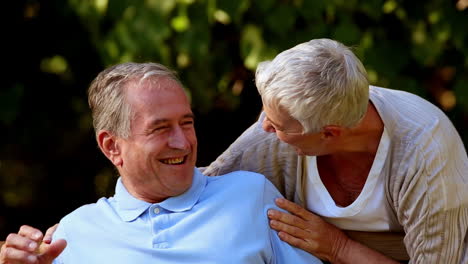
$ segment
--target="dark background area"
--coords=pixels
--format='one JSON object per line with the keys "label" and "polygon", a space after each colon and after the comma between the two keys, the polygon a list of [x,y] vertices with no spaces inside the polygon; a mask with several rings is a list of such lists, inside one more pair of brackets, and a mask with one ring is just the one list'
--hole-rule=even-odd
{"label": "dark background area", "polygon": [[114,169],[97,148],[86,99],[86,87],[99,72],[109,65],[126,61],[154,61],[162,63],[176,70],[192,96],[199,142],[199,166],[206,166],[255,120],[261,108],[261,103],[254,84],[254,70],[258,62],[271,58],[281,51],[313,38],[332,38],[353,47],[366,66],[372,84],[416,93],[434,103],[445,111],[457,128],[466,146],[468,139],[468,30],[468,12],[461,1],[391,1],[369,0],[332,1],[242,0],[237,1],[153,0],[137,1],[123,0],[11,1],[4,5],[3,40],[3,84],[0,88],[0,240],[4,240],[8,233],[17,231],[21,224],[29,224],[44,230],[78,206],[96,201],[98,197],[112,195],[116,176]]}

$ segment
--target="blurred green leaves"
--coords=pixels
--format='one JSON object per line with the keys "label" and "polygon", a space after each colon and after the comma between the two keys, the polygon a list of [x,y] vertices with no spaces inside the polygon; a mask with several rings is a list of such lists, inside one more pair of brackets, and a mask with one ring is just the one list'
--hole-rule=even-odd
{"label": "blurred green leaves", "polygon": [[7,89],[0,90],[0,123],[3,123],[5,125],[11,125],[15,120],[19,114],[19,110],[21,106],[21,100],[23,96],[24,91],[24,87],[22,83],[17,83],[12,86],[5,88]]}
{"label": "blurred green leaves", "polygon": [[[467,34],[462,25],[467,23],[466,11],[457,10],[455,5],[444,1],[405,2],[396,0],[341,1],[275,0],[144,0],[137,1],[123,0],[117,1],[97,0],[89,1],[68,0],[87,28],[105,65],[131,60],[138,61],[158,61],[178,70],[193,96],[195,106],[209,110],[215,103],[215,98],[226,97],[226,93],[232,93],[232,89],[226,89],[226,84],[232,85],[237,81],[231,71],[237,66],[253,72],[259,62],[273,58],[279,52],[309,39],[324,37],[332,38],[354,47],[368,69],[371,81],[377,85],[399,87],[408,87],[412,90],[423,89],[424,76],[411,76],[410,72],[446,66],[464,67],[454,76],[454,80],[466,73],[466,61],[460,64],[458,56],[468,58]],[[231,64],[238,57],[242,65]],[[422,85],[414,89],[414,81]],[[454,58],[445,54],[458,53]],[[401,83],[402,79],[409,83]]]}

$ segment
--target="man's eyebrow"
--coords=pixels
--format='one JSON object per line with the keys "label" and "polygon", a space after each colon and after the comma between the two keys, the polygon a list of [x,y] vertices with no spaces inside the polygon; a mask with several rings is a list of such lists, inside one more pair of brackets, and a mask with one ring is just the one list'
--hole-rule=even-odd
{"label": "man's eyebrow", "polygon": [[195,115],[192,113],[190,113],[183,116],[185,118],[190,118],[195,119]]}
{"label": "man's eyebrow", "polygon": [[168,119],[154,119],[156,120],[152,120],[150,124],[152,125],[150,126],[156,126],[160,124],[166,123],[170,120]]}

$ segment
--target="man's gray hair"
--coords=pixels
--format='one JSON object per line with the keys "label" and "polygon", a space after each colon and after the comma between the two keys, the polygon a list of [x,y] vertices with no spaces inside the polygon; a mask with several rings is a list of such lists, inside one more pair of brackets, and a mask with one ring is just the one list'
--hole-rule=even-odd
{"label": "man's gray hair", "polygon": [[129,62],[112,66],[99,73],[97,77],[92,82],[88,90],[88,102],[91,109],[93,120],[93,124],[96,134],[102,130],[106,130],[119,137],[126,138],[130,137],[131,127],[131,122],[134,117],[133,111],[127,102],[125,96],[127,87],[134,84],[139,85],[146,80],[153,80],[162,77],[169,78],[176,81],[180,84],[175,72],[158,63],[137,63]]}
{"label": "man's gray hair", "polygon": [[301,123],[304,129],[303,133],[316,133],[321,131],[324,126],[331,125],[337,125],[347,127],[352,127],[358,124],[365,114],[367,110],[369,95],[369,85],[366,71],[361,62],[348,47],[336,41],[328,39],[315,39],[282,52],[271,61],[263,62],[258,66],[256,73],[256,86],[262,98],[263,104],[278,111],[285,110],[295,119]]}

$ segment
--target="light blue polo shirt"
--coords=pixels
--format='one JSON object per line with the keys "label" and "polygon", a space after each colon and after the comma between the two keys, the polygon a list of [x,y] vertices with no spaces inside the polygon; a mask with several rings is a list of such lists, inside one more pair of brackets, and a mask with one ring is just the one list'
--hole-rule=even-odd
{"label": "light blue polo shirt", "polygon": [[274,199],[281,196],[275,187],[262,175],[250,172],[240,171],[217,177],[207,177],[195,169],[193,184],[189,190],[179,196],[170,198],[162,202],[153,204],[139,200],[130,195],[119,178],[114,197],[99,199],[97,203],[83,206],[63,218],[54,235],[54,239],[62,238],[67,240],[68,246],[54,263],[120,264],[137,263],[236,263],[291,263],[295,264],[308,263],[322,263],[317,258],[280,240],[276,231],[270,229],[266,211],[271,208],[278,209],[274,203]]}

